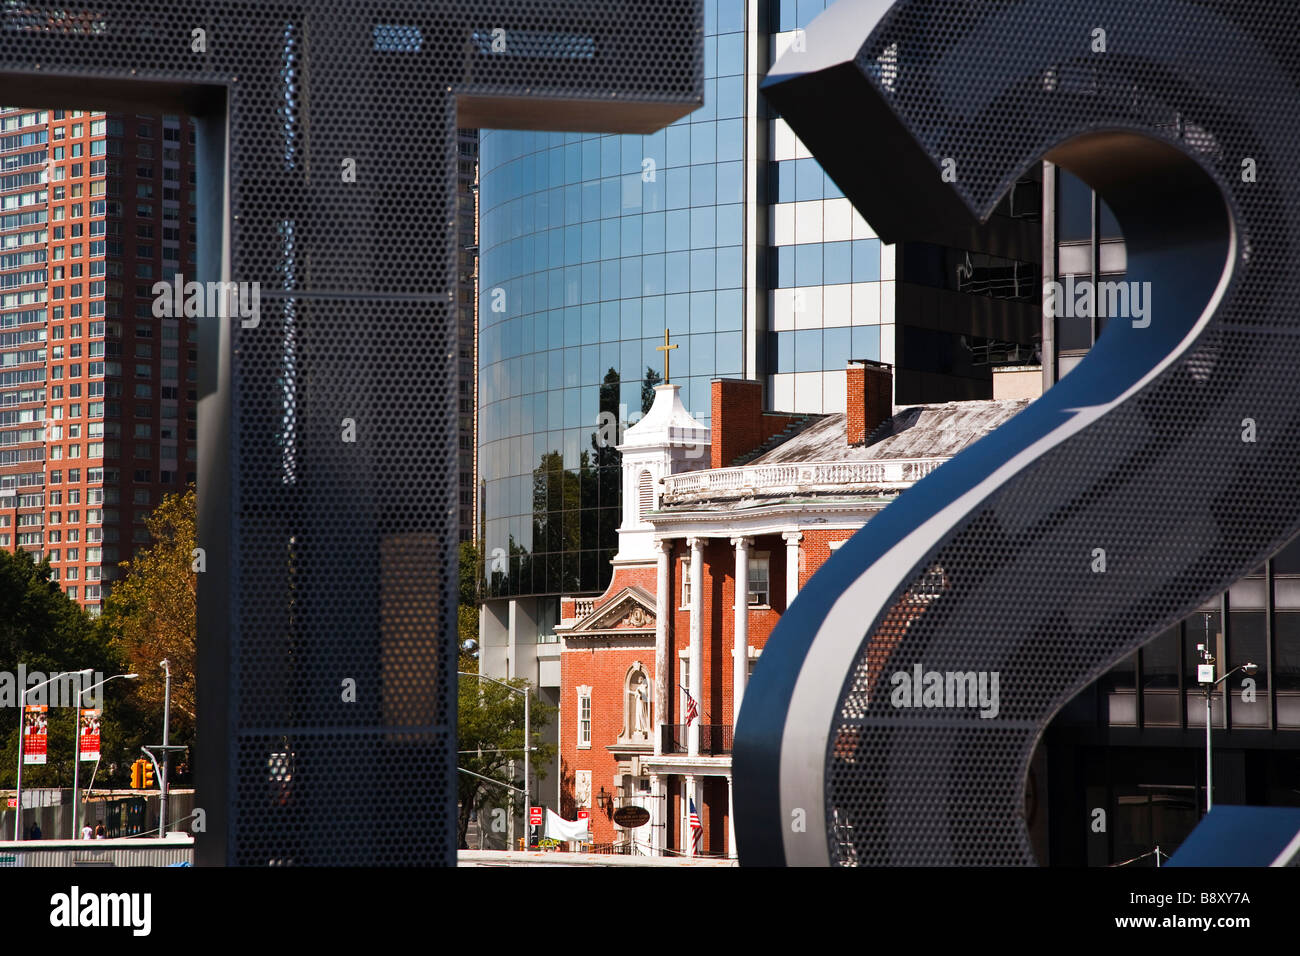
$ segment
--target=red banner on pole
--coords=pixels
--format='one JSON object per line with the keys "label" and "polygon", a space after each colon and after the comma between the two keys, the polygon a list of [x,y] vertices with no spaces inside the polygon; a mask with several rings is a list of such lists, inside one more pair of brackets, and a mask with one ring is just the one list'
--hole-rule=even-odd
{"label": "red banner on pole", "polygon": [[539,807],[530,807],[529,816],[529,821],[530,825],[542,825],[543,821],[543,808]]}
{"label": "red banner on pole", "polygon": [[45,764],[47,760],[48,720],[48,705],[26,705],[24,711],[23,736],[23,764]]}
{"label": "red banner on pole", "polygon": [[79,759],[85,761],[98,761],[101,755],[100,748],[100,731],[101,711],[97,709],[80,709],[78,723]]}

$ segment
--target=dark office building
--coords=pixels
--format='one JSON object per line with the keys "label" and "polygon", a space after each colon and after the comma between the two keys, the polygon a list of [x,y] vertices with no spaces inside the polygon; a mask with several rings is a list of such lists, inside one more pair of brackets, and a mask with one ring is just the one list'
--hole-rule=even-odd
{"label": "dark office building", "polygon": [[[1239,671],[1220,685],[1212,700],[1213,803],[1300,807],[1300,539],[1296,539],[1252,573],[1119,664],[1070,702],[1050,725],[1035,762],[1026,802],[1039,855],[1052,865],[1155,865],[1154,848],[1171,854],[1202,817],[1206,806],[1205,695],[1197,681],[1198,645],[1205,645],[1215,659],[1218,678],[1249,662],[1259,666],[1253,677]],[[1090,188],[1064,169],[1044,164],[1044,282],[1120,281],[1125,274],[1125,250],[1119,224]],[[1077,365],[1106,326],[1108,316],[1079,314],[1044,317],[1044,385],[1049,385]]]}

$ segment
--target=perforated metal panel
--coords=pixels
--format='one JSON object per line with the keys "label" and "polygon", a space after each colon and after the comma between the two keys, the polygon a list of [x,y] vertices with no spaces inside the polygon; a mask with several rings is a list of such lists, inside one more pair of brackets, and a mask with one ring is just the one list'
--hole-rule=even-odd
{"label": "perforated metal panel", "polygon": [[[208,824],[198,843],[200,861],[245,864],[425,864],[454,862],[456,597],[456,125],[649,132],[692,110],[702,100],[702,0],[388,2],[345,0],[291,3],[106,0],[86,6],[4,0],[0,7],[0,100],[127,110],[143,102],[199,114],[201,260],[196,278],[260,283],[260,322],[201,318],[200,537],[209,568],[200,580],[199,791]],[[355,182],[345,179],[345,159],[355,162]]]}
{"label": "perforated metal panel", "polygon": [[[1150,320],[1113,318],[1088,359],[1023,413],[903,495],[835,554],[796,601],[768,643],[746,694],[735,754],[739,846],[744,863],[1021,865],[1034,862],[1023,818],[1024,782],[1034,745],[1055,711],[1119,659],[1257,566],[1300,529],[1295,477],[1300,460],[1300,324],[1300,192],[1289,167],[1300,146],[1298,21],[1289,2],[904,0],[896,5],[846,0],[807,31],[808,65],[791,56],[777,64],[765,91],[838,184],[887,240],[931,235],[947,216],[987,215],[1017,175],[1047,154],[1095,186],[1114,210],[1128,243],[1128,282],[1150,282]],[[999,675],[997,715],[946,698],[936,707],[895,692],[919,663],[925,672]]]}

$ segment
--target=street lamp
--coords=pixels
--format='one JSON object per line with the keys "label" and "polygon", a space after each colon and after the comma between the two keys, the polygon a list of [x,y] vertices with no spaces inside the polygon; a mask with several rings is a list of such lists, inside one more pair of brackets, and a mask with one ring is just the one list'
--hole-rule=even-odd
{"label": "street lamp", "polygon": [[165,676],[163,743],[163,756],[160,786],[159,831],[161,837],[166,838],[167,834],[168,789],[168,780],[170,749],[169,742],[170,708],[170,693],[171,679],[169,659],[163,659],[158,665],[164,669]]}
{"label": "street lamp", "polygon": [[79,787],[79,768],[81,760],[80,745],[80,717],[85,694],[115,679],[136,679],[139,675],[135,673],[115,675],[82,690],[78,696],[78,701],[76,731],[74,735],[74,775],[72,827],[71,838],[75,840],[79,832],[79,824],[81,805],[81,799]]}
{"label": "street lamp", "polygon": [[[22,690],[19,697],[18,708],[19,718],[18,755],[16,786],[15,821],[15,841],[21,840],[21,804],[22,774],[24,763],[24,747],[25,711],[27,694],[65,677],[70,676],[61,672],[36,685]],[[93,668],[86,668],[73,675],[79,677],[93,675]]]}
{"label": "street lamp", "polygon": [[[524,698],[524,811],[526,820],[530,809],[530,779],[529,781],[531,744],[530,737],[530,706],[529,689],[515,687],[500,680],[476,673],[457,671],[459,677],[476,677],[499,685],[511,691],[522,694]],[[525,846],[529,843],[526,839]]]}
{"label": "street lamp", "polygon": [[[1212,808],[1212,699],[1215,688],[1238,671],[1244,671],[1249,677],[1257,672],[1259,666],[1251,661],[1232,669],[1216,680],[1214,676],[1216,660],[1209,650],[1207,644],[1197,644],[1201,662],[1198,666],[1198,680],[1205,694],[1206,708],[1206,808],[1207,814]],[[1225,690],[1225,707],[1228,695]]]}

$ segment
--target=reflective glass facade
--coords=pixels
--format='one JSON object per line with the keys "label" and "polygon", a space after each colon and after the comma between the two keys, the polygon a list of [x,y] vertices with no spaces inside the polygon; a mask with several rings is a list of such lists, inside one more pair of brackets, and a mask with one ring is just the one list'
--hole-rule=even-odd
{"label": "reflective glass facade", "polygon": [[[893,362],[894,249],[885,247],[782,119],[774,116],[769,126],[766,200],[768,211],[768,323],[763,346],[773,409],[807,412],[844,410],[844,369],[847,358]],[[769,12],[773,61],[803,38],[797,33],[827,6],[822,1],[774,3]]]}
{"label": "reflective glass facade", "polygon": [[[600,591],[608,583],[619,512],[618,435],[640,416],[663,373],[663,332],[672,337],[671,376],[693,416],[708,424],[712,378],[753,378],[764,383],[767,409],[811,413],[843,411],[847,360],[864,359],[895,364],[896,399],[906,403],[992,397],[989,342],[1018,328],[1016,361],[1031,353],[1038,330],[1037,261],[1024,269],[1026,296],[1000,294],[992,305],[984,273],[1004,273],[1006,263],[954,248],[935,276],[903,277],[906,263],[925,264],[925,250],[884,246],[781,118],[771,115],[757,89],[770,66],[826,6],[823,0],[705,0],[705,105],[666,129],[646,137],[483,130],[480,135],[478,412],[479,536],[488,598]],[[1009,238],[1001,215],[980,236],[996,236],[996,247],[1039,249],[1036,218]]]}
{"label": "reflective glass facade", "polygon": [[479,411],[482,544],[490,595],[595,591],[607,583],[619,516],[619,465],[615,445],[621,428],[641,415],[650,387],[662,377],[664,330],[674,343],[670,371],[693,415],[708,421],[710,379],[743,376],[744,341],[743,284],[746,33],[743,0],[711,0],[706,5],[706,85],[704,106],[666,129],[643,137],[483,130],[481,140]]}

